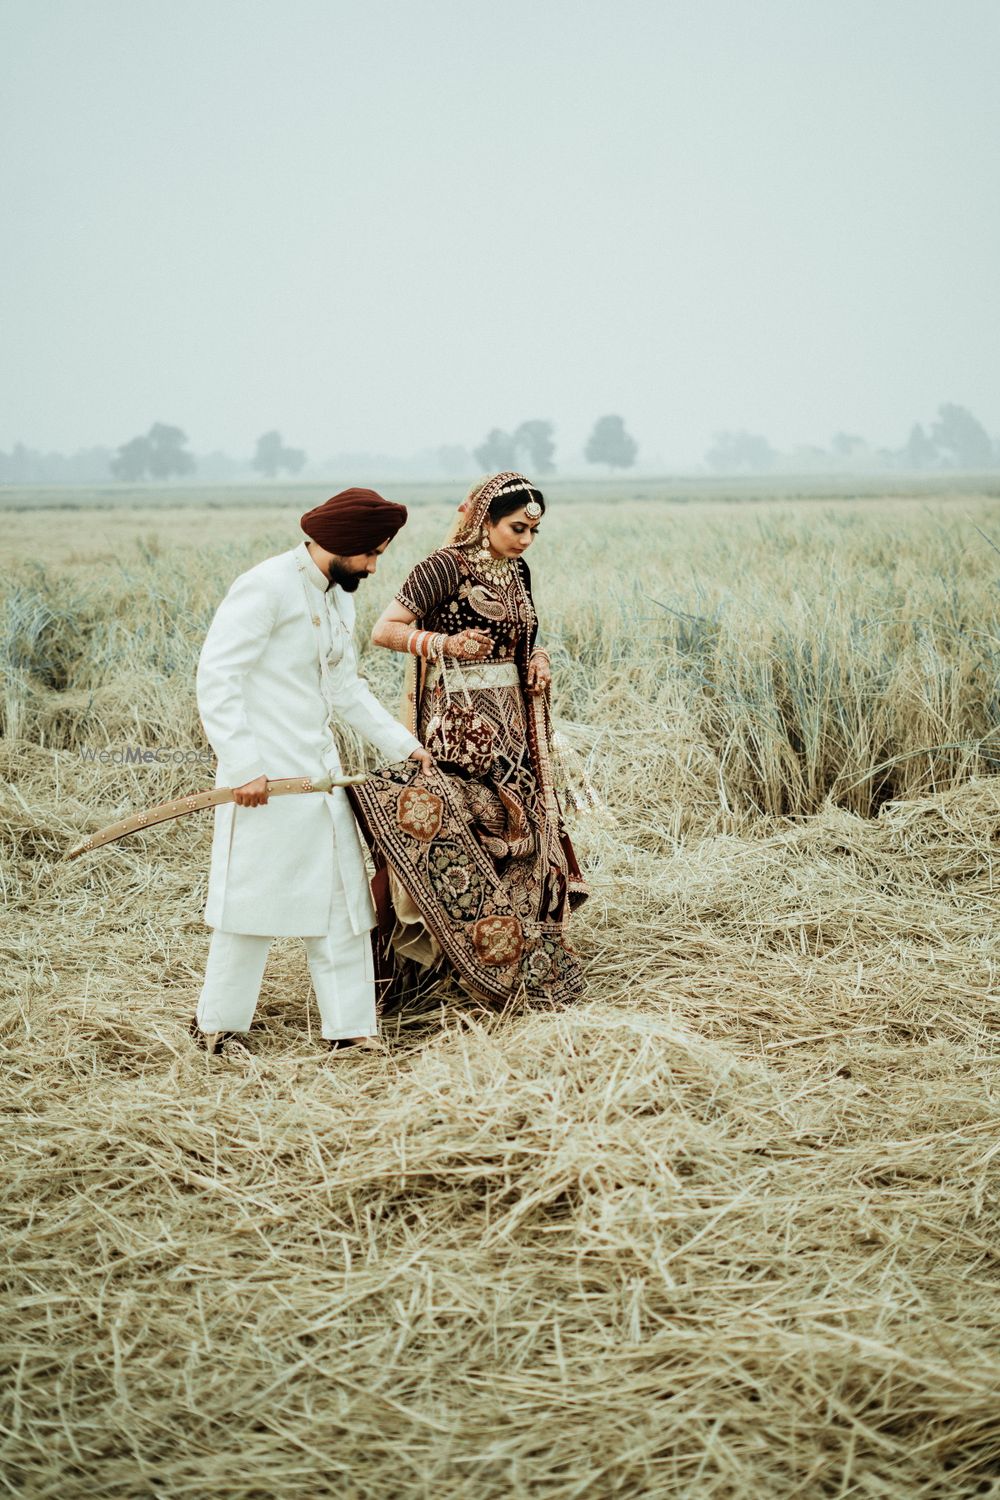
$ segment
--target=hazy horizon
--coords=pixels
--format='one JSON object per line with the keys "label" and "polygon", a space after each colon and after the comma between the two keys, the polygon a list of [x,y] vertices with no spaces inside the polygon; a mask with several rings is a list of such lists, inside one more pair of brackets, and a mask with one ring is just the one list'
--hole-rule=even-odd
{"label": "hazy horizon", "polygon": [[719,429],[758,431],[781,449],[828,442],[837,429],[895,448],[944,401],[968,405],[995,439],[1000,433],[1000,227],[996,159],[1000,130],[1000,8],[986,0],[845,0],[836,6],[812,0],[584,3],[431,3],[420,7],[294,0],[280,8],[250,0],[75,4],[59,0],[5,0],[0,6],[4,200],[0,449],[115,447],[161,420],[184,428],[193,451],[244,454],[272,427],[315,460],[338,454],[410,455],[445,444],[474,448],[490,430],[538,417],[556,423],[557,464],[572,467],[596,417],[619,412],[638,443],[641,468],[693,469]]}

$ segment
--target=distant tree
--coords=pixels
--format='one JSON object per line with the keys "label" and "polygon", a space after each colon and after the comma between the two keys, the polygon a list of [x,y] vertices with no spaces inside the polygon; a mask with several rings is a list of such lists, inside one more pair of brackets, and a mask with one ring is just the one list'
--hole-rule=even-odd
{"label": "distant tree", "polygon": [[149,471],[150,463],[150,445],[148,437],[140,436],[119,447],[110,465],[111,471],[115,478],[125,481],[135,481],[143,479]]}
{"label": "distant tree", "polygon": [[485,471],[501,472],[515,467],[517,456],[516,442],[514,436],[494,427],[489,433],[480,446],[473,450],[473,455],[480,468]]}
{"label": "distant tree", "polygon": [[150,429],[148,436],[150,447],[149,469],[153,479],[166,479],[183,476],[195,471],[194,457],[184,449],[188,439],[180,428],[156,422]]}
{"label": "distant tree", "polygon": [[252,467],[270,478],[274,478],[280,470],[295,474],[302,469],[306,461],[305,451],[284,446],[279,431],[269,431],[258,438]]}
{"label": "distant tree", "polygon": [[22,484],[35,482],[38,455],[27,449],[23,443],[17,442],[10,453],[0,453],[0,482],[7,484]]}
{"label": "distant tree", "polygon": [[867,446],[864,438],[858,435],[844,432],[836,432],[831,441],[831,450],[836,457],[843,458],[849,458],[864,450]]}
{"label": "distant tree", "polygon": [[106,481],[110,472],[111,451],[102,446],[79,450],[66,459],[66,477],[75,482],[95,482]]}
{"label": "distant tree", "polygon": [[587,462],[604,464],[611,468],[629,468],[634,464],[638,451],[636,441],[627,433],[623,419],[616,415],[606,415],[597,420],[587,442],[584,455]]}
{"label": "distant tree", "polygon": [[443,445],[437,448],[435,456],[438,465],[442,473],[449,478],[459,478],[469,474],[473,467],[473,457],[466,448],[458,445]]}
{"label": "distant tree", "polygon": [[554,471],[554,424],[548,420],[534,419],[521,422],[512,434],[496,428],[492,429],[480,446],[473,451],[473,456],[481,469],[492,471],[515,469],[520,464],[535,474],[544,475]]}
{"label": "distant tree", "polygon": [[741,431],[716,433],[711,447],[706,454],[706,461],[713,470],[726,473],[766,473],[773,467],[777,455],[767,440],[761,435]]}
{"label": "distant tree", "polygon": [[18,443],[10,454],[0,453],[0,483],[43,483],[58,484],[106,481],[110,476],[111,450],[98,447],[82,450],[69,455],[58,452],[38,452]]}
{"label": "distant tree", "polygon": [[518,455],[524,454],[524,461],[533,474],[544,475],[554,471],[554,423],[545,420],[533,419],[521,423],[514,433],[513,438],[515,450]]}
{"label": "distant tree", "polygon": [[925,432],[921,423],[915,423],[911,429],[907,442],[901,451],[900,456],[905,466],[915,470],[922,470],[934,467],[939,457],[937,447]]}
{"label": "distant tree", "polygon": [[155,422],[146,435],[135,438],[120,447],[110,465],[112,474],[117,478],[128,481],[140,480],[148,476],[158,480],[180,477],[194,472],[196,466],[193,456],[185,450],[186,436],[180,428]]}
{"label": "distant tree", "polygon": [[932,436],[936,446],[950,456],[957,467],[965,469],[991,468],[994,462],[993,445],[985,429],[967,408],[959,405],[946,403],[939,407],[937,420],[932,428]]}
{"label": "distant tree", "polygon": [[199,479],[211,484],[238,482],[246,476],[247,459],[235,458],[217,449],[205,454],[197,454],[196,461]]}

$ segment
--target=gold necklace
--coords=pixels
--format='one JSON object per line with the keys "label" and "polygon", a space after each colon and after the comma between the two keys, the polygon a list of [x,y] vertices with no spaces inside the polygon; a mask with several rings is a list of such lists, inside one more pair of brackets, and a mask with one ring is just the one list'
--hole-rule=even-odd
{"label": "gold necklace", "polygon": [[510,560],[505,558],[497,559],[476,560],[476,569],[485,581],[498,586],[510,584],[512,570]]}
{"label": "gold necklace", "polygon": [[494,558],[485,539],[473,553],[473,561],[475,569],[484,580],[496,586],[509,584],[513,570],[512,560],[508,558]]}

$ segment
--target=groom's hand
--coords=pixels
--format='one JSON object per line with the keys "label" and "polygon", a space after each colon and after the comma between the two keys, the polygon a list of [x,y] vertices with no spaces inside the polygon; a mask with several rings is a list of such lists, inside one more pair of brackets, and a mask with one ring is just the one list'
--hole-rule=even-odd
{"label": "groom's hand", "polygon": [[267,786],[268,780],[267,775],[263,775],[233,790],[233,800],[239,806],[253,807],[267,804],[268,799]]}
{"label": "groom's hand", "polygon": [[411,753],[409,758],[420,763],[422,769],[425,773],[430,771],[433,767],[434,763],[431,754],[424,747],[419,747]]}

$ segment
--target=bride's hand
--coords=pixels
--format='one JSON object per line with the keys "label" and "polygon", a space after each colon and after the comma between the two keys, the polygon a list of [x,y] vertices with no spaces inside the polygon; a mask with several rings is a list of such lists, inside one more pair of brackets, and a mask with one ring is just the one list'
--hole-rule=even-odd
{"label": "bride's hand", "polygon": [[542,693],[551,686],[551,666],[548,657],[541,653],[531,656],[527,672],[527,685],[530,692],[537,694]]}
{"label": "bride's hand", "polygon": [[469,628],[449,637],[445,640],[444,649],[446,654],[459,660],[471,661],[487,657],[492,649],[493,642],[491,636],[482,630]]}

